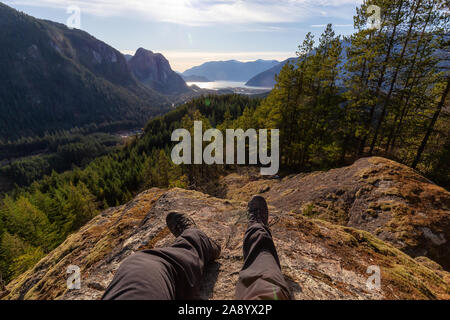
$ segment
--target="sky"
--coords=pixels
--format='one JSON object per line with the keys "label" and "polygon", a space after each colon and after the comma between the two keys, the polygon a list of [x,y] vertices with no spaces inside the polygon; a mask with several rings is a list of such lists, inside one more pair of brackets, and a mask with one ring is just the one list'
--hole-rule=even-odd
{"label": "sky", "polygon": [[[251,61],[258,59],[273,59],[281,61],[294,56],[298,45],[303,42],[304,37],[309,30],[318,38],[328,22],[333,24],[337,34],[347,35],[353,33],[353,17],[356,8],[363,0],[170,0],[0,0],[6,4],[35,17],[65,23],[79,22],[80,28],[124,53],[133,54],[140,47],[162,53],[170,62],[173,69],[180,72],[208,61],[227,60]],[[80,13],[80,20],[74,19],[77,9]]]}

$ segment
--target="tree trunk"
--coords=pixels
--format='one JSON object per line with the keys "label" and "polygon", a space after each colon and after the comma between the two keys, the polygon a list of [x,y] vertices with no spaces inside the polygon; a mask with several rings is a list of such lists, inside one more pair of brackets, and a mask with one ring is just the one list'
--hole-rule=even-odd
{"label": "tree trunk", "polygon": [[390,101],[399,72],[402,66],[402,60],[404,57],[410,38],[413,27],[416,21],[416,17],[422,0],[418,0],[418,2],[415,9],[414,14],[410,22],[410,24],[401,53],[399,58],[399,62],[397,65],[393,76],[391,82],[387,97],[385,99],[381,115],[377,123],[373,139],[370,148],[369,155],[372,155],[380,130],[382,124],[386,115],[387,111],[387,107]]}
{"label": "tree trunk", "polygon": [[[381,73],[379,78],[377,84],[375,95],[376,99],[375,104],[372,105],[369,112],[369,116],[366,123],[367,130],[369,130],[374,117],[375,110],[380,93],[382,84],[383,84],[388,62],[389,62],[390,58],[391,51],[393,47],[397,28],[398,24],[395,24],[391,35],[386,55],[383,64]],[[368,137],[368,133],[366,133],[363,138],[361,143],[360,150],[361,155],[364,151],[364,148]],[[402,6],[403,8],[404,1],[401,1],[397,13],[396,17],[396,21],[398,21],[401,14]],[[380,32],[381,35],[381,29]]]}
{"label": "tree trunk", "polygon": [[[393,126],[390,133],[387,144],[385,149],[386,153],[393,150],[397,136],[401,130],[403,119],[406,113],[412,90],[416,82],[417,74],[414,75],[411,83],[410,84],[411,75],[413,74],[419,52],[425,35],[426,29],[430,21],[434,6],[432,5],[428,14],[425,22],[422,29],[420,37],[418,41],[416,50],[415,50],[411,64],[406,77],[405,85],[400,98],[398,101],[401,103],[405,95],[406,88],[408,91],[408,96],[404,106],[399,111],[396,115]],[[424,47],[420,54],[421,58],[423,56],[425,49]]]}
{"label": "tree trunk", "polygon": [[437,109],[434,114],[426,133],[419,148],[412,166],[415,169],[420,161],[423,151],[424,151],[430,136],[433,131],[435,125],[439,116],[446,99],[449,91],[450,89],[450,76],[447,80],[447,83],[446,88],[444,91],[438,104]]}

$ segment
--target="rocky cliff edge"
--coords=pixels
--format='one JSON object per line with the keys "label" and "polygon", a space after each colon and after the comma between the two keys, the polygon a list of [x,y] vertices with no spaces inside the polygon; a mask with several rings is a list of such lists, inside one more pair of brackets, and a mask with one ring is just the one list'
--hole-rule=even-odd
{"label": "rocky cliff edge", "polygon": [[[246,203],[251,195],[259,193],[267,197],[271,213],[270,224],[280,258],[283,273],[296,299],[450,299],[450,274],[436,260],[447,267],[449,256],[449,192],[435,185],[405,166],[382,158],[367,158],[356,161],[352,166],[329,171],[289,176],[281,180],[268,180],[248,173],[228,175],[221,180],[226,189],[220,199],[200,192],[178,189],[163,190],[155,188],[143,192],[127,204],[104,211],[39,262],[35,267],[7,285],[7,291],[2,292],[3,299],[99,299],[122,261],[137,250],[169,245],[174,239],[165,225],[165,215],[173,210],[185,211],[195,219],[199,227],[222,245],[222,256],[209,266],[196,297],[200,299],[233,299],[235,286],[242,263],[242,241],[246,226]],[[81,268],[81,290],[67,290],[67,269],[70,264]],[[381,271],[381,286],[372,290],[367,284],[369,266],[378,266]]]}

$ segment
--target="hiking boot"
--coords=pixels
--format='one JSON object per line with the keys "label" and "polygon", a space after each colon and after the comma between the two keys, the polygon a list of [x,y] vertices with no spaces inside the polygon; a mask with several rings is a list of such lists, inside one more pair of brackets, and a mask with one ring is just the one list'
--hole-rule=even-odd
{"label": "hiking boot", "polygon": [[[166,218],[166,223],[168,227],[171,232],[175,237],[179,237],[185,230],[192,228],[198,228],[195,223],[194,220],[187,215],[182,213],[176,212],[170,212]],[[217,242],[212,239],[208,237],[211,243],[211,249],[208,254],[206,258],[208,262],[215,260],[220,256],[221,252],[221,246]]]}
{"label": "hiking boot", "polygon": [[179,237],[185,230],[192,228],[197,228],[196,224],[195,224],[194,220],[187,215],[182,213],[176,212],[171,212],[167,215],[166,219],[166,223],[168,227],[171,232],[175,237]]}
{"label": "hiking boot", "polygon": [[208,261],[209,262],[217,260],[220,256],[221,252],[221,247],[218,242],[210,238],[211,243],[213,248],[209,258]]}
{"label": "hiking boot", "polygon": [[254,196],[249,202],[248,204],[247,211],[248,216],[249,224],[260,223],[267,226],[268,224],[268,209],[266,201],[263,197],[259,196]]}

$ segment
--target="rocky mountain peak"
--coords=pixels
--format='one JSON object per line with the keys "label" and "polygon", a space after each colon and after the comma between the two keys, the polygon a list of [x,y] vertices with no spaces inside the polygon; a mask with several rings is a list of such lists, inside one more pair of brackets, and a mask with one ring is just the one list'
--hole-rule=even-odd
{"label": "rocky mountain peak", "polygon": [[165,94],[177,94],[189,91],[188,87],[180,75],[173,71],[168,60],[161,54],[150,51],[143,48],[139,48],[134,55],[128,62],[129,67],[137,79],[155,90]]}
{"label": "rocky mountain peak", "polygon": [[143,65],[139,66],[144,69],[159,68],[164,68],[164,69],[172,71],[169,62],[162,54],[158,53],[154,53],[153,51],[144,49],[145,48],[139,48],[136,52],[133,58],[135,63],[139,63]]}
{"label": "rocky mountain peak", "polygon": [[135,56],[148,55],[153,55],[153,51],[145,49],[146,48],[139,47],[141,48],[138,48],[135,54]]}

